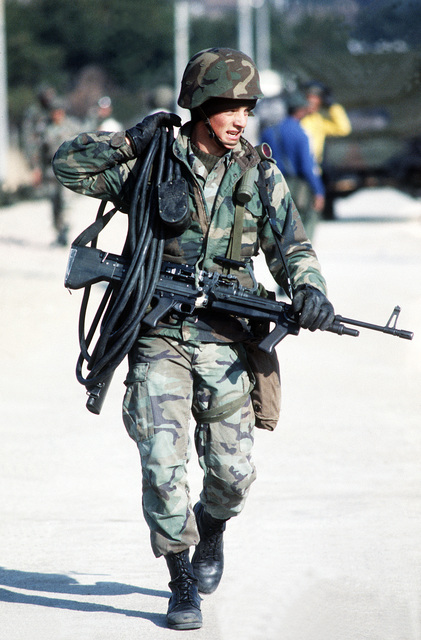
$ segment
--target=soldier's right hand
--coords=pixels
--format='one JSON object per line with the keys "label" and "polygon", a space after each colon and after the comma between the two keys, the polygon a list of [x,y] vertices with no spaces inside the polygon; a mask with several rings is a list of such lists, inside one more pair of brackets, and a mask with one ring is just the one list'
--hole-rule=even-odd
{"label": "soldier's right hand", "polygon": [[170,127],[174,126],[178,127],[181,126],[181,120],[179,116],[173,113],[163,112],[159,112],[145,117],[143,121],[131,128],[126,130],[126,134],[135,153],[139,155],[143,152],[151,140],[155,132],[159,127],[164,126]]}

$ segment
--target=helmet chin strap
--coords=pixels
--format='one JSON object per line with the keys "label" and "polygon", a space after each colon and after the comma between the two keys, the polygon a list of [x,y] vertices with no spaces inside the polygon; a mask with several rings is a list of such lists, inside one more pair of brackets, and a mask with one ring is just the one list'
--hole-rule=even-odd
{"label": "helmet chin strap", "polygon": [[203,117],[205,125],[208,131],[209,137],[213,140],[226,152],[230,150],[230,149],[223,144],[222,140],[218,137],[213,129],[208,116],[202,108],[203,107],[199,107]]}

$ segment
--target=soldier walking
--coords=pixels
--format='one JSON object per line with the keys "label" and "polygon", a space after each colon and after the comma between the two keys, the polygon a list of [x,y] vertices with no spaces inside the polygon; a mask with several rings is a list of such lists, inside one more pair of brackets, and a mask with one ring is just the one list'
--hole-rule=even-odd
{"label": "soldier walking", "polygon": [[[169,314],[154,329],[142,328],[130,353],[123,409],[124,425],[139,449],[142,468],[143,512],[150,531],[152,549],[156,557],[164,556],[169,570],[171,595],[166,622],[173,629],[194,629],[202,626],[199,593],[211,594],[219,585],[224,568],[223,539],[227,521],[241,513],[256,474],[252,456],[256,418],[250,395],[252,381],[245,346],[253,335],[253,326],[239,319],[210,313],[205,309],[195,309],[187,318]],[[243,135],[250,115],[258,99],[263,97],[255,62],[238,50],[214,48],[199,52],[190,59],[182,78],[178,104],[190,112],[190,120],[181,127],[171,151],[189,188],[189,223],[182,229],[166,235],[163,260],[193,266],[200,270],[223,272],[214,257],[230,255],[234,227],[238,227],[236,188],[244,175],[260,165],[268,200],[283,237],[283,257],[279,253],[267,210],[262,204],[257,184],[242,211],[238,247],[238,260],[253,258],[261,248],[275,281],[287,291],[289,276],[293,290],[293,305],[303,328],[324,330],[333,322],[334,309],[326,297],[326,286],[317,258],[305,232],[286,183],[276,164],[262,157]],[[176,115],[161,112],[150,116],[127,131],[113,133],[95,132],[81,135],[61,145],[52,161],[57,178],[68,188],[97,198],[112,200],[124,211],[129,211],[133,168],[143,157],[157,127],[182,124]],[[193,440],[203,475],[203,485],[199,500],[192,506],[187,467]],[[195,420],[194,439],[189,438],[190,414]],[[251,286],[251,278],[246,274],[244,285]]]}

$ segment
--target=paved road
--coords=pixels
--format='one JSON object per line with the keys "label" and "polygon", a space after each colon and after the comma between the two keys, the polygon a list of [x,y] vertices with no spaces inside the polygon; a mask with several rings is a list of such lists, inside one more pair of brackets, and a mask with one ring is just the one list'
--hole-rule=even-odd
{"label": "paved road", "polygon": [[[390,212],[391,194],[380,192],[374,203],[369,199],[343,205],[338,222],[321,224],[315,242],[337,313],[384,324],[396,303],[402,306],[400,326],[417,332],[412,342],[364,331],[359,339],[307,332],[285,340],[279,348],[284,384],[282,419],[275,433],[257,432],[255,449],[258,477],[242,516],[230,522],[226,533],[226,572],[218,592],[203,599],[204,628],[190,634],[205,640],[421,640],[421,504],[420,497],[421,415],[421,285],[421,203],[398,200]],[[187,634],[165,629],[168,575],[164,561],[153,558],[141,509],[139,464],[136,449],[123,430],[120,408],[125,370],[118,370],[100,418],[86,411],[84,392],[74,377],[80,292],[70,295],[62,286],[68,250],[50,246],[53,239],[48,204],[40,200],[0,210],[1,373],[0,522],[0,605],[1,635],[8,640],[98,640],[167,639]],[[77,197],[73,203],[73,237],[94,218],[96,203]],[[200,478],[195,459],[190,461],[194,500],[199,490]],[[113,236],[126,233],[113,220],[106,247],[113,251]]]}

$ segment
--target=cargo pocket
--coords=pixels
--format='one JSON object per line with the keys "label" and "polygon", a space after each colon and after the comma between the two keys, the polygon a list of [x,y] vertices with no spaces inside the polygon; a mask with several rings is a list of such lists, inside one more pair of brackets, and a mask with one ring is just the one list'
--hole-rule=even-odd
{"label": "cargo pocket", "polygon": [[[210,455],[224,456],[224,452],[234,456],[250,452],[253,442],[254,412],[250,397],[253,388],[253,384],[245,367],[241,370],[237,365],[236,374],[232,376],[230,382],[222,381],[218,388],[214,387],[214,391],[208,400],[206,408],[197,402],[193,404],[193,414],[197,422],[210,425],[206,446]],[[243,344],[229,345],[231,350],[238,356],[241,362],[246,363]]]}
{"label": "cargo pocket", "polygon": [[237,412],[244,407],[245,404],[253,389],[253,384],[249,379],[247,372],[243,372],[240,377],[239,380],[242,385],[242,394],[232,399],[226,400],[221,403],[213,402],[211,408],[205,409],[201,409],[197,400],[193,402],[192,409],[193,416],[198,423],[212,423],[221,422],[227,420]]}
{"label": "cargo pocket", "polygon": [[122,411],[124,424],[129,435],[135,442],[142,442],[152,437],[154,433],[154,424],[151,405],[150,396],[148,389],[148,379],[149,363],[139,363],[131,367],[124,383],[127,387],[123,402],[123,406]]}

